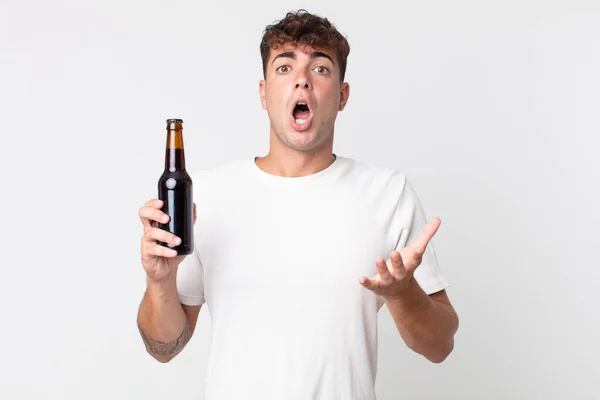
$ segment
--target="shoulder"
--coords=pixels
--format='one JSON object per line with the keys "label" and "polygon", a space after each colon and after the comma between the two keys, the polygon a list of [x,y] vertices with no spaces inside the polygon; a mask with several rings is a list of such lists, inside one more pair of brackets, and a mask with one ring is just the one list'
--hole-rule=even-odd
{"label": "shoulder", "polygon": [[380,165],[376,165],[348,157],[342,157],[347,178],[355,184],[359,186],[365,186],[371,191],[379,193],[401,194],[408,182],[406,175],[402,171],[385,166]]}

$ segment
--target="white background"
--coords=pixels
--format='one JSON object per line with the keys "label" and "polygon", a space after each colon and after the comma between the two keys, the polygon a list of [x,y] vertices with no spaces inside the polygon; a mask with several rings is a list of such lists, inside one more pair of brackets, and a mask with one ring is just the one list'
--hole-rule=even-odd
{"label": "white background", "polygon": [[187,349],[168,365],[161,364],[146,355],[134,321],[145,282],[138,249],[142,228],[137,212],[146,200],[157,196],[156,184],[163,168],[166,118],[184,118],[188,171],[213,167],[268,152],[268,117],[260,107],[258,88],[261,72],[259,44],[264,27],[300,7],[329,18],[351,42],[347,79],[352,89],[347,109],[337,119],[335,153],[403,171],[414,184],[428,217],[440,216],[443,223],[434,241],[442,269],[452,286],[447,291],[461,318],[454,353],[441,365],[432,364],[405,348],[386,309],[380,313],[380,354],[377,387],[379,399],[598,399],[600,316],[598,244],[599,205],[600,9],[599,1],[384,1],[354,2],[228,1],[0,1],[0,92],[2,192],[2,275],[0,279],[0,399],[202,399],[210,334],[209,313],[203,308],[196,333]]}

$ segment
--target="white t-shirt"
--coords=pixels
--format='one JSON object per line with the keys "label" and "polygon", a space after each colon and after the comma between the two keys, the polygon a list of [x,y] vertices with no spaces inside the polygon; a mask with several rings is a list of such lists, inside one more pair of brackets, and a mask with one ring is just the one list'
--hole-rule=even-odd
{"label": "white t-shirt", "polygon": [[[404,175],[393,170],[371,166],[348,158],[338,156],[329,167],[313,175],[295,178],[280,177],[263,172],[252,159],[239,161],[208,171],[202,171],[192,175],[198,217],[195,226],[195,251],[181,263],[178,270],[177,285],[181,303],[188,305],[206,304],[210,311],[212,339],[206,386],[206,400],[374,400],[377,363],[377,313],[384,301],[358,282],[360,275],[371,277],[376,274],[376,258],[380,256],[387,260],[392,249],[401,249],[417,238],[426,222],[425,215],[414,190]],[[431,241],[414,277],[428,295],[449,286],[440,270]]]}

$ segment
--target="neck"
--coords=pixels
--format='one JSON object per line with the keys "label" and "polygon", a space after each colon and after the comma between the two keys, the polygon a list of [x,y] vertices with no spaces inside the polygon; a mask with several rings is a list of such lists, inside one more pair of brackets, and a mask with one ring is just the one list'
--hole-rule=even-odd
{"label": "neck", "polygon": [[167,142],[165,158],[165,170],[171,172],[185,170],[185,159],[183,143],[183,136],[181,130],[169,130],[167,137]]}
{"label": "neck", "polygon": [[263,157],[256,157],[255,161],[258,167],[270,174],[285,177],[301,177],[311,175],[319,172],[327,168],[334,162],[335,158],[333,154],[333,135],[317,147],[307,151],[296,150],[284,145],[271,135],[269,154]]}

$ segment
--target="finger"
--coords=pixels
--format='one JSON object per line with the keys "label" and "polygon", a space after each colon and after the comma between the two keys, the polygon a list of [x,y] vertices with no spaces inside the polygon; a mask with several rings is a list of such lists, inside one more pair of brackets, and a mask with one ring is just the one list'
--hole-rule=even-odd
{"label": "finger", "polygon": [[196,222],[197,218],[197,210],[195,202],[193,205],[194,220],[194,224]]}
{"label": "finger", "polygon": [[144,241],[147,242],[154,243],[158,241],[171,244],[176,246],[181,244],[181,239],[175,235],[160,228],[154,227],[147,231],[143,236]]}
{"label": "finger", "polygon": [[425,225],[420,234],[418,238],[413,242],[411,246],[416,247],[422,248],[424,250],[438,230],[441,224],[440,218],[434,217]]}
{"label": "finger", "polygon": [[166,224],[169,220],[169,216],[165,213],[158,209],[149,206],[145,206],[139,209],[139,216],[145,228],[148,229],[153,226],[157,226],[153,222]]}
{"label": "finger", "polygon": [[162,208],[163,204],[163,201],[158,199],[152,199],[148,201],[147,201],[145,205],[146,207],[150,207],[158,209]]}
{"label": "finger", "polygon": [[441,221],[440,219],[436,217],[429,221],[422,230],[418,238],[409,246],[401,250],[401,254],[406,270],[412,272],[420,265],[427,246],[439,228]]}
{"label": "finger", "polygon": [[397,269],[403,267],[404,265],[403,259],[400,253],[401,252],[399,252],[395,250],[390,253],[390,261],[392,268],[393,269]]}
{"label": "finger", "polygon": [[160,245],[156,243],[152,244],[147,242],[143,247],[142,254],[142,259],[145,261],[149,260],[155,257],[173,258],[177,256],[177,251],[164,246]]}
{"label": "finger", "polygon": [[394,279],[388,267],[386,262],[383,258],[379,257],[376,262],[376,265],[379,276],[382,283],[383,284],[387,284],[392,283]]}
{"label": "finger", "polygon": [[396,251],[392,251],[390,254],[391,273],[393,275],[398,272],[402,272],[405,268],[404,260],[403,259],[400,252]]}
{"label": "finger", "polygon": [[370,279],[362,275],[359,279],[359,283],[366,288],[370,290],[375,291],[379,289],[382,283],[378,281],[373,279]]}

